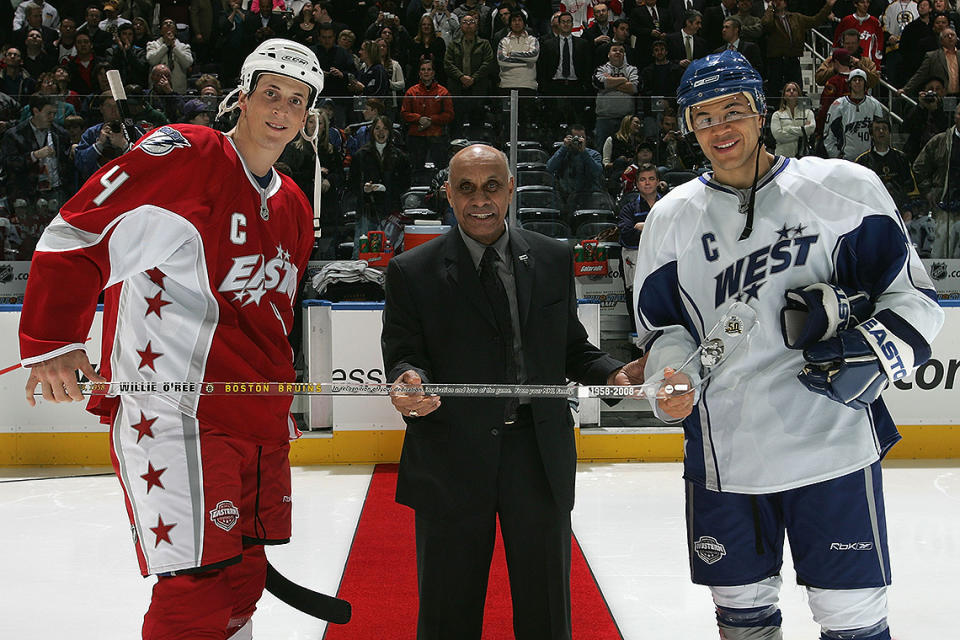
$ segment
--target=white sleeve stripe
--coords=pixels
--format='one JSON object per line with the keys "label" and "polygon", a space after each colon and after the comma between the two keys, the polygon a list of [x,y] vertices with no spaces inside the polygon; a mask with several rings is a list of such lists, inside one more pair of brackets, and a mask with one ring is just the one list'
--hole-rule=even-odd
{"label": "white sleeve stripe", "polygon": [[132,212],[125,212],[109,223],[101,233],[96,233],[84,231],[67,223],[60,214],[55,217],[44,231],[36,247],[36,251],[49,252],[62,252],[86,248],[97,245],[109,231],[127,215]]}
{"label": "white sleeve stripe", "polygon": [[85,350],[85,345],[78,343],[72,343],[59,348],[53,351],[21,360],[21,364],[25,369],[35,365],[76,350]]}

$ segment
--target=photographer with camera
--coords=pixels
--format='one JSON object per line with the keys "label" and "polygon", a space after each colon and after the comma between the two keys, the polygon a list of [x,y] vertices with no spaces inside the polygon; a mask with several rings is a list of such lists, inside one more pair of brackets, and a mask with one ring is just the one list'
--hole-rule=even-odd
{"label": "photographer with camera", "polygon": [[431,10],[429,14],[433,20],[436,32],[444,41],[448,47],[459,35],[460,31],[459,17],[451,12],[448,0],[434,0]]}
{"label": "photographer with camera", "polygon": [[908,138],[904,148],[905,154],[912,160],[916,159],[922,148],[933,136],[946,130],[950,125],[950,115],[944,110],[943,99],[945,91],[944,81],[938,77],[931,77],[925,84],[918,97],[918,103],[911,108],[904,118],[901,131],[908,134]]}
{"label": "photographer with camera", "polygon": [[[108,90],[100,95],[100,111],[103,121],[88,128],[83,134],[75,152],[75,161],[79,181],[81,185],[103,165],[127,152],[131,146],[131,142],[127,139],[116,102]],[[139,128],[135,126],[137,139],[145,133]]]}
{"label": "photographer with camera", "polygon": [[654,150],[654,162],[657,166],[661,177],[671,172],[693,172],[703,159],[694,151],[681,132],[676,114],[672,111],[665,111],[661,117],[659,130]]}
{"label": "photographer with camera", "polygon": [[556,177],[556,188],[562,200],[566,200],[575,193],[604,191],[602,157],[600,153],[588,146],[585,127],[581,124],[573,124],[569,126],[567,135],[563,139],[563,143],[547,162],[547,170]]}

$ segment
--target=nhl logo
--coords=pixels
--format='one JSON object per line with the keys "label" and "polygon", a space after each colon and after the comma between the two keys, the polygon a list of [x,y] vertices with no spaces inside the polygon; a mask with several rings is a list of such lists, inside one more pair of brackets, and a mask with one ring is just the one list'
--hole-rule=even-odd
{"label": "nhl logo", "polygon": [[736,316],[731,316],[727,322],[724,330],[727,335],[739,335],[743,333],[743,328],[742,321]]}
{"label": "nhl logo", "polygon": [[14,273],[13,265],[7,264],[0,264],[0,283],[6,283],[12,281]]}
{"label": "nhl logo", "polygon": [[714,538],[710,536],[701,536],[694,544],[694,549],[698,557],[707,564],[711,565],[722,559],[726,554],[725,547]]}
{"label": "nhl logo", "polygon": [[946,263],[942,262],[933,262],[930,267],[930,275],[933,280],[938,281],[945,279],[947,276],[947,267]]}
{"label": "nhl logo", "polygon": [[717,338],[713,338],[704,342],[702,346],[702,350],[700,356],[700,360],[702,365],[707,368],[715,366],[722,360],[724,352],[724,346],[723,341]]}
{"label": "nhl logo", "polygon": [[209,512],[211,521],[217,526],[225,531],[230,531],[235,525],[239,518],[239,511],[230,500],[225,500],[217,503],[216,507]]}

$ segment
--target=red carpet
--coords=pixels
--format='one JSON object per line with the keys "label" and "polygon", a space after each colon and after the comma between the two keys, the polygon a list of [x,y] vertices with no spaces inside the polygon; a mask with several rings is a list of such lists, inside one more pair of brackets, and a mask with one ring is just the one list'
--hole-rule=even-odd
{"label": "red carpet", "polygon": [[[348,625],[328,625],[324,640],[411,640],[415,639],[417,593],[413,510],[394,502],[398,465],[378,465],[372,478],[338,594],[352,603],[353,617]],[[573,637],[577,640],[623,640],[575,538],[573,542],[571,583]],[[509,640],[513,638],[511,601],[502,541],[498,532],[487,593],[483,640]]]}

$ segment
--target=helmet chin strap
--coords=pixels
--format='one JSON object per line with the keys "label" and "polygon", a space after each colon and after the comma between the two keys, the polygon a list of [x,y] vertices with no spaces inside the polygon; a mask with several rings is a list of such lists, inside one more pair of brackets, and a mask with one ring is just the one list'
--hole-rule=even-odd
{"label": "helmet chin strap", "polygon": [[740,241],[747,239],[752,234],[754,219],[754,209],[759,173],[759,161],[760,155],[763,150],[762,137],[762,128],[761,135],[758,139],[756,149],[755,172],[751,188],[746,215],[745,225],[739,238]]}

